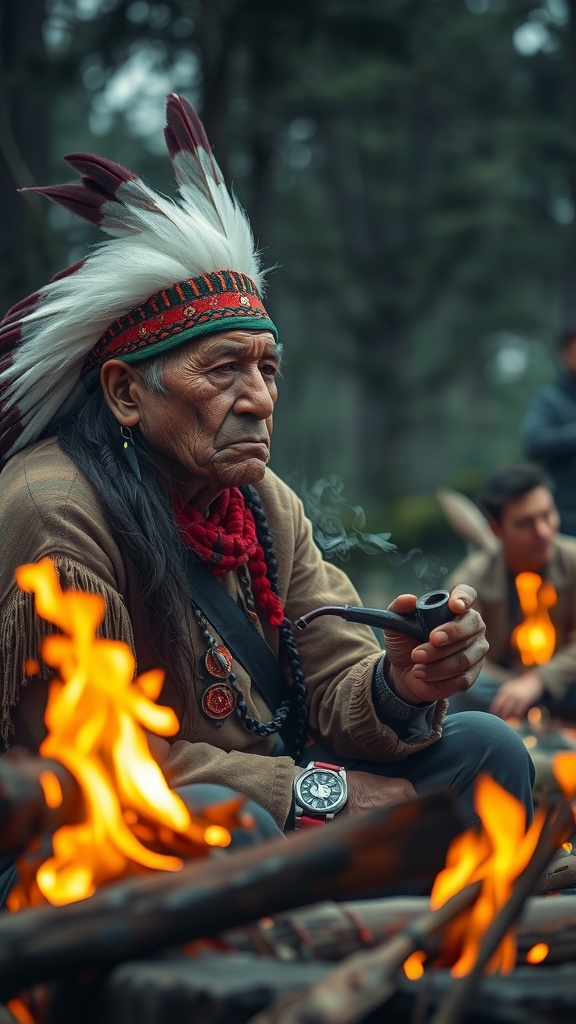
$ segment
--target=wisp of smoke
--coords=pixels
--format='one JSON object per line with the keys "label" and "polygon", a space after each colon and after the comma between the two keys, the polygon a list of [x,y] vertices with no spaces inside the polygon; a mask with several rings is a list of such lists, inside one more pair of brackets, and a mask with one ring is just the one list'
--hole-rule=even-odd
{"label": "wisp of smoke", "polygon": [[[332,474],[318,480],[310,487],[303,481],[291,481],[296,491],[300,494],[308,517],[312,522],[314,540],[327,560],[339,559],[344,561],[348,559],[352,548],[357,547],[369,554],[395,551],[396,547],[389,539],[390,533],[364,533],[366,518],[363,510],[359,505],[352,506],[346,503],[343,493],[344,488],[343,479],[338,475]],[[348,530],[344,523],[344,517],[351,521]]]}
{"label": "wisp of smoke", "polygon": [[[290,481],[292,488],[301,496],[307,516],[312,522],[314,540],[327,560],[348,560],[352,549],[356,547],[365,553],[372,555],[386,553],[391,566],[395,568],[410,562],[417,578],[422,586],[429,589],[437,587],[441,578],[447,571],[436,555],[425,554],[421,549],[414,548],[406,553],[401,553],[390,539],[391,533],[365,533],[366,516],[361,506],[348,504],[344,497],[344,484],[341,475],[335,474],[320,478],[310,486],[293,473]],[[349,525],[345,526],[345,520],[349,520]]]}
{"label": "wisp of smoke", "polygon": [[414,548],[404,554],[397,551],[391,552],[389,556],[389,562],[395,568],[412,560],[412,568],[417,578],[425,590],[437,589],[443,576],[448,572],[447,567],[441,565],[438,555],[425,554],[421,549]]}

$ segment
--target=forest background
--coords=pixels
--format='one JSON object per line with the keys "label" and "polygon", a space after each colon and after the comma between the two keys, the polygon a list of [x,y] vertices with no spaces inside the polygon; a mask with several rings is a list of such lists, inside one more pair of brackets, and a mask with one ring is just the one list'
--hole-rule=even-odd
{"label": "forest background", "polygon": [[[381,603],[397,592],[435,587],[465,552],[465,542],[451,531],[438,504],[437,489],[445,485],[472,495],[486,473],[499,463],[520,458],[518,426],[531,393],[555,374],[555,342],[560,329],[576,326],[576,0],[239,0],[2,0],[0,8],[0,307],[2,311],[83,255],[96,238],[84,224],[34,196],[18,196],[16,188],[71,180],[61,157],[69,151],[91,150],[130,167],[160,191],[175,191],[162,136],[165,95],[180,91],[199,109],[221,167],[249,215],[270,276],[266,304],[280,328],[286,359],[275,423],[272,467],[319,508],[337,549],[347,548],[348,568],[368,603]],[[400,553],[373,557],[362,551],[361,534],[389,531]]]}

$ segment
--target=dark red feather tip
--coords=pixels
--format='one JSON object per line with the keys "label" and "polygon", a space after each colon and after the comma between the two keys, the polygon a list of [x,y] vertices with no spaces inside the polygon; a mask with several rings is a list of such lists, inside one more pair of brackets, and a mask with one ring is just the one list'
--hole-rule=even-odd
{"label": "dark red feather tip", "polygon": [[9,325],[21,320],[24,316],[33,311],[37,304],[40,294],[39,290],[31,295],[24,298],[9,309],[0,323],[0,332]]}
{"label": "dark red feather tip", "polygon": [[167,146],[171,157],[176,156],[178,152],[182,151],[194,154],[199,147],[211,155],[211,147],[202,122],[189,102],[182,97],[175,94],[170,94],[167,99],[166,108],[167,125],[164,132]]}
{"label": "dark red feather tip", "polygon": [[42,195],[80,217],[96,225],[100,224],[103,217],[102,206],[113,198],[109,193],[97,191],[97,187],[71,184],[28,188],[21,191],[32,192]]}
{"label": "dark red feather tip", "polygon": [[22,338],[21,324],[19,323],[6,330],[0,330],[0,355],[3,359],[21,344]]}
{"label": "dark red feather tip", "polygon": [[79,270],[86,263],[86,258],[83,258],[72,265],[54,274],[50,279],[50,283],[58,281],[72,275]]}
{"label": "dark red feather tip", "polygon": [[137,180],[137,176],[121,165],[90,153],[73,153],[64,157],[64,161],[78,173],[86,184],[95,184],[113,196],[119,187],[125,182]]}

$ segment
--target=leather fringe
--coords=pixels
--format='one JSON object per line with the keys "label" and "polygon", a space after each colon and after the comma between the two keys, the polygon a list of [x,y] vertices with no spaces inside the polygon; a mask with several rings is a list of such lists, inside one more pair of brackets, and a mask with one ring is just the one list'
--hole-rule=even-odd
{"label": "leather fringe", "polygon": [[[22,687],[39,678],[46,681],[54,671],[42,661],[39,654],[40,644],[43,638],[58,631],[56,627],[37,616],[34,607],[34,595],[21,591],[16,584],[0,613],[0,735],[5,747],[9,746],[13,732],[12,709],[19,701]],[[51,556],[56,566],[62,590],[78,590],[101,595],[106,601],[105,617],[98,631],[99,636],[126,642],[134,654],[134,644],[130,620],[120,595],[84,566],[65,556]],[[33,675],[25,673],[25,663],[32,658],[40,665],[40,672]]]}

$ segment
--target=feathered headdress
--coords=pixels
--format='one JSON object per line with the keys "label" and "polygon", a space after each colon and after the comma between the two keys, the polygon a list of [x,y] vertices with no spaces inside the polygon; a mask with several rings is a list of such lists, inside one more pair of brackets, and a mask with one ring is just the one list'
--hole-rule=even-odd
{"label": "feathered headdress", "polygon": [[111,357],[140,362],[202,335],[240,327],[277,332],[261,301],[264,276],[247,217],[227,189],[198,116],[187,101],[173,93],[167,98],[165,138],[179,189],[177,202],[159,195],[124,167],[91,154],[79,153],[65,157],[65,162],[81,175],[81,183],[23,190],[37,192],[99,227],[110,237],[94,247],[85,259],[55,276],[45,287],[12,308],[0,324],[0,462],[37,439],[64,415],[80,407],[88,392],[97,388],[101,364]]}

